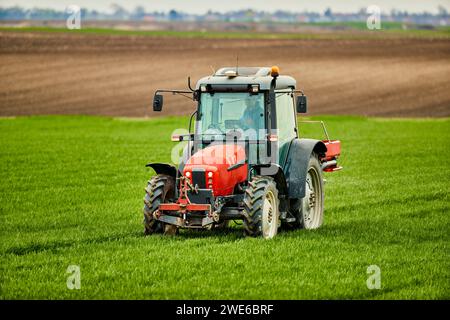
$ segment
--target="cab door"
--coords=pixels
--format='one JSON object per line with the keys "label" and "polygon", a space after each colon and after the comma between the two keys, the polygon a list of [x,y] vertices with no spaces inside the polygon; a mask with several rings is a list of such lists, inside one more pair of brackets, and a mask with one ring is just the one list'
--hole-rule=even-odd
{"label": "cab door", "polygon": [[286,158],[290,143],[293,139],[297,137],[296,122],[296,114],[295,109],[294,96],[292,90],[284,90],[275,92],[276,98],[276,121],[277,125],[278,145],[278,164],[283,164]]}

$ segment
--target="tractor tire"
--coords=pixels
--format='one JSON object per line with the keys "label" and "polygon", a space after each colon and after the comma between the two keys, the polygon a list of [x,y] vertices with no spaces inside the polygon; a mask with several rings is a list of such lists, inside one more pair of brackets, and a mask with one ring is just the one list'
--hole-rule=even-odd
{"label": "tractor tire", "polygon": [[279,205],[278,192],[275,181],[271,177],[259,176],[255,176],[249,183],[244,196],[244,217],[243,222],[245,233],[246,235],[255,237],[260,236],[266,239],[272,238],[277,234],[280,223],[279,210]]}
{"label": "tractor tire", "polygon": [[156,233],[176,234],[177,230],[176,226],[169,226],[158,220],[154,219],[153,214],[159,207],[160,204],[166,202],[174,197],[175,186],[175,182],[174,178],[168,175],[161,174],[157,174],[149,181],[145,190],[143,214],[144,212],[144,234],[148,235]]}
{"label": "tractor tire", "polygon": [[305,197],[301,199],[294,208],[294,216],[296,217],[296,221],[291,226],[297,229],[303,228],[306,229],[317,229],[323,224],[324,198],[324,186],[322,169],[316,153],[312,153],[309,162],[307,175],[305,183]]}

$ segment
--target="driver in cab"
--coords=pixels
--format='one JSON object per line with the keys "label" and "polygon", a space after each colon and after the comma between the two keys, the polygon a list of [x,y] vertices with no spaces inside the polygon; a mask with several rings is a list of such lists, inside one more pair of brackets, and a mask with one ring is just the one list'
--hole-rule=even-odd
{"label": "driver in cab", "polygon": [[257,130],[264,127],[264,111],[256,97],[248,97],[245,101],[246,108],[241,118],[240,119],[241,124],[242,122],[243,129],[252,129]]}

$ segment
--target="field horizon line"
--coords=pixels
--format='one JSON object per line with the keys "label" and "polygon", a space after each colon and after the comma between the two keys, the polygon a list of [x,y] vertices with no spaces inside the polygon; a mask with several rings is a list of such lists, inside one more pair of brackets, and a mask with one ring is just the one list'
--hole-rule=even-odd
{"label": "field horizon line", "polygon": [[[123,121],[137,121],[158,120],[174,118],[176,119],[189,118],[190,114],[182,115],[169,115],[171,114],[156,116],[115,116],[105,115],[83,114],[37,114],[33,115],[22,115],[0,116],[0,120],[26,119],[29,118],[90,118],[95,119],[95,118],[116,120]],[[350,114],[313,114],[315,115],[301,116],[296,117],[306,120],[310,119],[325,118],[344,118],[350,120],[364,120],[387,121],[425,121],[429,120],[442,121],[446,121],[450,120],[450,116],[442,116],[436,117],[428,116],[424,117],[406,116],[370,116]]]}
{"label": "field horizon line", "polygon": [[161,38],[211,39],[236,39],[279,40],[357,40],[378,39],[382,40],[387,39],[410,38],[427,39],[442,39],[446,40],[450,39],[450,28],[446,28],[433,30],[415,29],[409,29],[405,30],[397,29],[366,30],[362,29],[334,30],[327,30],[324,32],[272,32],[246,31],[242,32],[234,31],[216,31],[194,30],[190,31],[172,30],[134,30],[110,28],[92,27],[71,30],[63,27],[33,26],[0,26],[0,32],[36,32],[61,33],[84,34],[114,36],[139,36]]}

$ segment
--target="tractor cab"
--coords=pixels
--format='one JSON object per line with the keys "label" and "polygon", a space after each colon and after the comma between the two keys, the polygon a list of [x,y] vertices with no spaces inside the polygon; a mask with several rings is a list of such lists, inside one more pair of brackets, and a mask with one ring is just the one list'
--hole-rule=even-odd
{"label": "tractor cab", "polygon": [[243,220],[246,234],[254,236],[261,235],[266,238],[273,238],[281,224],[292,227],[316,228],[321,225],[323,212],[323,184],[322,171],[338,171],[337,159],[340,154],[340,142],[328,140],[299,139],[296,114],[307,112],[307,100],[303,92],[296,89],[296,80],[290,76],[280,75],[279,68],[275,67],[226,67],[198,81],[194,89],[188,84],[190,91],[174,90],[157,90],[153,104],[154,111],[161,111],[163,106],[163,94],[167,92],[178,94],[192,94],[192,98],[197,104],[197,109],[191,116],[189,127],[191,132],[191,122],[195,119],[194,133],[173,136],[171,140],[186,143],[185,152],[177,166],[159,163],[147,164],[158,174],[149,181],[144,199],[144,221],[146,234],[157,232],[176,233],[179,228],[208,228],[223,227],[230,220]]}
{"label": "tractor cab", "polygon": [[[238,70],[231,68],[222,68],[213,76],[200,79],[197,84],[197,88],[200,92],[196,131],[200,134],[233,134],[242,139],[271,143],[277,142],[281,147],[297,136],[294,96],[296,83],[294,78],[287,76],[280,76],[272,77],[272,68],[243,68]],[[258,154],[266,154],[268,149],[266,143],[258,143]],[[259,159],[252,159],[255,164]],[[255,156],[255,151],[250,153]],[[274,74],[279,71],[275,69]]]}

